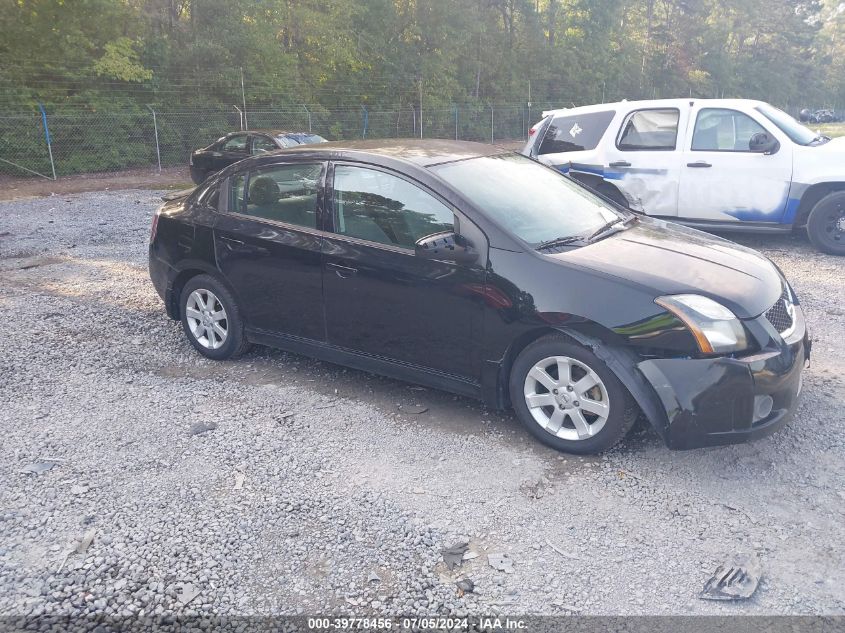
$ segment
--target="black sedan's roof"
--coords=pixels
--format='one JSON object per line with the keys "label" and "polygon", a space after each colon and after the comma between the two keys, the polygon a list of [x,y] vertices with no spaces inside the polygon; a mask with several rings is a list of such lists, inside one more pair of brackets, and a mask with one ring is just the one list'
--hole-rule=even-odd
{"label": "black sedan's roof", "polygon": [[465,159],[501,154],[509,151],[504,148],[488,144],[472,142],[432,139],[428,140],[412,139],[373,139],[375,140],[341,141],[293,147],[272,154],[283,154],[306,153],[311,155],[322,154],[329,158],[363,158],[367,156],[375,156],[402,161],[423,167]]}

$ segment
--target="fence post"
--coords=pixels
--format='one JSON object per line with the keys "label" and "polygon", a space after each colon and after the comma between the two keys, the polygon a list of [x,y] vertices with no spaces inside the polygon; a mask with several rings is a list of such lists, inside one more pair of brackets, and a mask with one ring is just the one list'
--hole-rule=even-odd
{"label": "fence post", "polygon": [[244,114],[242,110],[236,105],[232,106],[238,111],[239,115],[239,119],[240,123],[239,122],[240,131],[244,131]]}
{"label": "fence post", "polygon": [[308,109],[305,104],[302,104],[302,106],[305,110],[307,114],[308,118],[308,130],[310,134],[312,131],[312,119],[310,111]]}
{"label": "fence post", "polygon": [[458,110],[458,105],[456,104],[454,105],[455,121],[455,140],[458,140],[459,135]]}
{"label": "fence post", "polygon": [[160,149],[158,133],[157,126],[157,119],[155,110],[149,105],[145,106],[149,109],[152,114],[153,118],[156,150],[158,167],[158,171],[160,174],[162,170],[160,154]]}
{"label": "fence post", "polygon": [[242,131],[244,127],[248,127],[247,117],[246,113],[247,109],[245,95],[245,89],[243,69],[241,66],[240,71],[240,76],[242,92],[243,111],[242,116],[243,120]]}
{"label": "fence post", "polygon": [[38,105],[41,113],[45,136],[52,170],[53,180],[57,180],[51,144],[51,139],[48,126],[46,112],[42,104],[40,102]]}
{"label": "fence post", "polygon": [[412,106],[413,124],[413,134],[415,138],[416,136],[416,132],[417,128],[416,123],[416,108]]}
{"label": "fence post", "polygon": [[491,105],[491,144],[495,143],[494,142],[494,107],[495,106]]}
{"label": "fence post", "polygon": [[368,114],[367,110],[365,106],[361,106],[363,113],[363,122],[362,139],[365,139],[367,131],[368,125]]}
{"label": "fence post", "polygon": [[522,120],[522,126],[521,131],[523,134],[523,139],[525,140],[527,139],[526,120],[525,114],[526,116],[525,108],[521,106],[520,108]]}

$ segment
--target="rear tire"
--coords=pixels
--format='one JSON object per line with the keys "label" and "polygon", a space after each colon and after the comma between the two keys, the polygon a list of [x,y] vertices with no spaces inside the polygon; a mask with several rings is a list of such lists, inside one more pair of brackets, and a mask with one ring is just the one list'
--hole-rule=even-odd
{"label": "rear tire", "polygon": [[202,184],[206,180],[208,176],[208,171],[203,169],[198,168],[191,166],[190,171],[191,178],[194,183],[198,185]]}
{"label": "rear tire", "polygon": [[541,338],[527,346],[518,356],[512,367],[509,383],[510,399],[516,415],[529,432],[542,442],[560,451],[577,454],[594,454],[607,450],[623,439],[631,429],[637,417],[638,406],[614,373],[590,350],[561,335],[550,335]]}
{"label": "rear tire", "polygon": [[180,312],[183,329],[189,341],[202,355],[214,360],[222,360],[236,358],[248,350],[250,345],[245,336],[244,325],[239,308],[231,294],[223,284],[210,275],[198,275],[188,280],[182,290],[180,297]]}
{"label": "rear tire", "polygon": [[819,250],[829,254],[841,256],[845,255],[845,191],[835,191],[822,198],[813,208],[808,218],[807,225],[807,233],[812,244]]}

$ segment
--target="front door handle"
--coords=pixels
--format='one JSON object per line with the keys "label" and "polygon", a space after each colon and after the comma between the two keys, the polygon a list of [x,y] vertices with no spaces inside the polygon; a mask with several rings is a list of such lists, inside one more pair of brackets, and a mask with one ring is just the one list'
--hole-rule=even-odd
{"label": "front door handle", "polygon": [[224,242],[234,245],[239,246],[244,246],[246,242],[232,238],[224,236],[219,236],[219,239]]}
{"label": "front door handle", "polygon": [[616,161],[609,164],[610,167],[631,167],[631,163],[627,161],[623,160],[619,161]]}
{"label": "front door handle", "polygon": [[333,269],[337,276],[344,279],[347,279],[355,275],[358,271],[354,268],[332,263],[328,263],[326,267]]}
{"label": "front door handle", "polygon": [[712,166],[711,164],[704,161],[696,161],[698,162],[687,163],[687,167],[694,168],[708,168]]}

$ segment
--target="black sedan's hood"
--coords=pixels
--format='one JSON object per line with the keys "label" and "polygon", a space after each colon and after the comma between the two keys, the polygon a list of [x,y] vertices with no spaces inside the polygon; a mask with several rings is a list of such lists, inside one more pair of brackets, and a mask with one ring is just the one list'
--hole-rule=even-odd
{"label": "black sedan's hood", "polygon": [[753,318],[766,311],[775,303],[782,291],[781,276],[769,260],[755,251],[726,240],[696,230],[657,220],[644,218],[632,227],[589,245],[552,256],[562,263],[569,263],[628,280],[653,289],[655,295],[694,293],[710,297],[729,308],[740,318]]}

